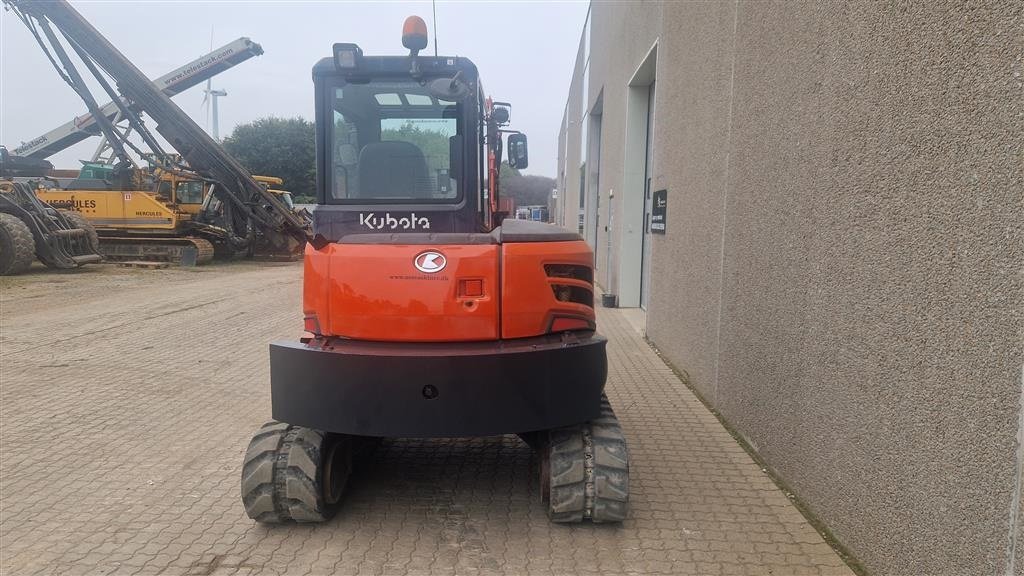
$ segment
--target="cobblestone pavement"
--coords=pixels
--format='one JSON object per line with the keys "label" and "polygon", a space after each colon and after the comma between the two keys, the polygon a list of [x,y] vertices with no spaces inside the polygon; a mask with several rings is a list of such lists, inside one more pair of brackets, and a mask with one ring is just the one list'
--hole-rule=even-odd
{"label": "cobblestone pavement", "polygon": [[238,494],[240,464],[251,433],[269,417],[267,342],[296,335],[300,327],[300,265],[240,265],[145,271],[96,266],[75,274],[42,273],[0,281],[0,571],[5,575],[74,574],[849,574],[848,568],[711,415],[650,350],[622,312],[602,311],[601,328],[610,338],[609,397],[619,413],[632,453],[632,513],[623,526],[549,525],[537,495],[537,459],[516,437],[430,441],[388,440],[375,458],[354,476],[342,513],[327,525],[258,526],[245,517]]}

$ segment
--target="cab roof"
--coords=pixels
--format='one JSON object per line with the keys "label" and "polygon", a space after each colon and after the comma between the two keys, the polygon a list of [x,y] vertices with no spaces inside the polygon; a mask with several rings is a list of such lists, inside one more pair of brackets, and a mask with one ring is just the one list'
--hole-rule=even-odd
{"label": "cab roof", "polygon": [[[335,65],[334,58],[330,57],[323,58],[315,64],[312,70],[313,80],[324,77],[350,77],[354,78],[380,76],[410,76],[411,63],[410,56],[361,56],[357,67],[353,69],[339,70]],[[477,67],[467,58],[442,56],[438,57],[417,55],[419,69],[425,76],[450,76],[461,70],[466,76],[475,78],[477,74]]]}

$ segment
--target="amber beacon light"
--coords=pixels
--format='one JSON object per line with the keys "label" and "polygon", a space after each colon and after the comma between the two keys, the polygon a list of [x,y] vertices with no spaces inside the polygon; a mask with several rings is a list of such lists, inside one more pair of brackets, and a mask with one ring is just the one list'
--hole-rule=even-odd
{"label": "amber beacon light", "polygon": [[403,46],[411,51],[414,56],[421,50],[427,47],[428,43],[428,37],[426,24],[422,18],[418,16],[410,16],[404,21],[402,37]]}

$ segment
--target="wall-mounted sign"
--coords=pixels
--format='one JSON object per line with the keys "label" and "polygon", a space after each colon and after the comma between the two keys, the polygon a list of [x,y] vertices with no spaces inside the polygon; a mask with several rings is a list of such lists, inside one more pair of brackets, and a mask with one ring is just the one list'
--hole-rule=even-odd
{"label": "wall-mounted sign", "polygon": [[653,192],[652,204],[651,221],[650,228],[652,233],[659,234],[665,234],[667,219],[667,190],[664,189]]}

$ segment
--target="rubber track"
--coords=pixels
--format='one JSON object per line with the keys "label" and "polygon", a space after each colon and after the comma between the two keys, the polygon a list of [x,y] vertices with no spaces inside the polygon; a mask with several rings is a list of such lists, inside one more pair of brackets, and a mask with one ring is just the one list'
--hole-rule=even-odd
{"label": "rubber track", "polygon": [[[35,258],[35,242],[30,228],[21,220],[12,214],[0,213],[0,224],[12,241],[11,249],[13,256],[4,268],[0,270],[0,276],[20,274],[28,269]],[[6,261],[6,255],[2,260]]]}
{"label": "rubber track", "polygon": [[[196,264],[201,265],[212,261],[214,257],[214,245],[205,239],[196,237],[170,237],[166,238],[126,237],[100,237],[100,242],[103,247],[102,252],[106,260],[113,261],[136,260],[152,260],[167,261],[180,265],[183,249],[188,246],[194,246],[197,251]],[[137,251],[126,250],[122,252],[119,248],[134,247]]]}
{"label": "rubber track", "polygon": [[196,261],[197,265],[207,263],[213,260],[215,251],[212,243],[204,239],[192,237],[187,239],[197,248],[197,257]]}
{"label": "rubber track", "polygon": [[319,431],[272,421],[264,426],[252,437],[244,459],[241,480],[241,493],[246,512],[249,517],[261,523],[304,522],[322,522],[331,516],[331,510],[323,503],[320,482],[321,451],[326,437]]}
{"label": "rubber track", "polygon": [[552,430],[549,439],[550,487],[549,516],[552,521],[560,523],[580,522],[589,519],[596,523],[622,522],[628,514],[629,481],[628,476],[628,452],[621,428],[606,397],[602,395],[600,416],[596,419],[580,425]]}

